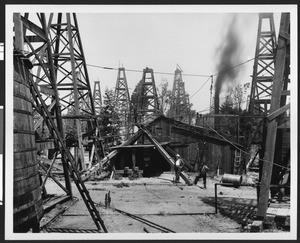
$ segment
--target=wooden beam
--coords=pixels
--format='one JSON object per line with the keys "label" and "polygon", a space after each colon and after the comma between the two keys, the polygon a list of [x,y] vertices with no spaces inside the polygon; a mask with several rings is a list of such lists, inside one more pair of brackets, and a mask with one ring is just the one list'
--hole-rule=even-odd
{"label": "wooden beam", "polygon": [[286,105],[282,107],[281,107],[275,111],[269,114],[267,117],[268,120],[271,121],[276,118],[280,115],[286,111],[290,109],[290,103]]}
{"label": "wooden beam", "polygon": [[17,48],[19,48],[20,51],[23,51],[24,49],[24,43],[23,30],[23,26],[21,22],[20,15],[20,13],[14,13],[13,16],[14,27],[15,35],[15,44]]}
{"label": "wooden beam", "polygon": [[[51,177],[56,183],[59,187],[65,191],[68,196],[70,193],[56,178],[52,175],[51,171],[49,171],[49,177]],[[46,173],[48,173],[48,171],[46,167],[40,162],[39,163],[39,164]]]}
{"label": "wooden beam", "polygon": [[[141,128],[146,136],[149,140],[151,142],[156,146],[156,148],[158,151],[166,160],[170,165],[171,167],[173,166],[174,168],[175,163],[174,159],[170,156],[168,152],[162,147],[156,139],[154,139],[148,131],[142,128]],[[180,175],[182,178],[188,185],[192,185],[193,184],[189,177],[188,176],[184,171],[181,171]]]}
{"label": "wooden beam", "polygon": [[39,85],[38,88],[40,92],[44,94],[53,96],[55,95],[55,91],[51,88],[45,86]]}
{"label": "wooden beam", "polygon": [[[42,116],[41,116],[39,120],[34,124],[34,130],[35,132],[42,123],[44,119]],[[52,111],[51,110],[54,106],[56,104],[56,100],[51,101],[53,102],[48,106],[48,111]]]}
{"label": "wooden beam", "polygon": [[286,129],[290,128],[290,121],[286,121],[286,122],[278,126],[277,129]]}
{"label": "wooden beam", "polygon": [[39,37],[43,39],[45,41],[47,41],[47,36],[45,34],[43,29],[38,26],[27,19],[26,19],[22,16],[21,15],[21,19],[25,27],[31,31]]}
{"label": "wooden beam", "polygon": [[[109,148],[113,150],[118,149],[125,149],[140,148],[152,148],[156,146],[152,144],[136,144],[134,145],[118,146],[114,146]],[[170,144],[169,142],[164,142],[160,144],[162,145],[162,146]]]}

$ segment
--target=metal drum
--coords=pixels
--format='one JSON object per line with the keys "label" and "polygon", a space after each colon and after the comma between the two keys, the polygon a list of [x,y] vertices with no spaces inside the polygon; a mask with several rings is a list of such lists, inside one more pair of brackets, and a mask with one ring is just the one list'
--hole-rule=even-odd
{"label": "metal drum", "polygon": [[224,174],[221,181],[223,182],[221,183],[231,183],[235,186],[240,186],[242,182],[242,177],[241,175],[225,174]]}

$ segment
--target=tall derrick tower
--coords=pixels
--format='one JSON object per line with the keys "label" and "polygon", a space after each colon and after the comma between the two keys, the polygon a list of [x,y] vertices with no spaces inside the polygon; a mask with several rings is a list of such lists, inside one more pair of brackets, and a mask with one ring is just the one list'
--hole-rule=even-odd
{"label": "tall derrick tower", "polygon": [[[290,81],[289,77],[290,71],[290,13],[282,13],[281,18],[277,49],[276,54],[272,93],[269,115],[267,117],[267,124],[264,154],[262,165],[259,198],[257,215],[263,218],[266,216],[269,200],[269,191],[271,190],[271,197],[273,197],[277,191],[273,191],[269,184],[289,186],[290,168],[291,159],[290,154],[290,103],[286,96],[290,95]],[[278,198],[284,196],[284,189],[279,189]]]}
{"label": "tall derrick tower", "polygon": [[189,96],[185,91],[185,85],[182,79],[182,70],[181,70],[177,67],[175,71],[174,78],[172,93],[171,99],[170,112],[170,116],[175,119],[179,121],[184,121],[188,122],[189,120]]}
{"label": "tall derrick tower", "polygon": [[139,92],[138,98],[137,113],[137,120],[139,123],[143,123],[147,122],[151,119],[158,115],[160,113],[159,106],[158,98],[156,89],[154,77],[153,73],[153,69],[147,68],[143,70],[143,76],[141,82],[141,86]]}
{"label": "tall derrick tower", "polygon": [[[15,33],[19,42],[25,42],[15,46],[16,52],[20,52],[25,62],[30,63],[29,86],[32,97],[32,104],[40,117],[35,126],[37,129],[42,120],[46,123],[55,144],[55,154],[50,167],[47,171],[41,187],[44,187],[48,177],[50,177],[72,198],[70,179],[70,174],[77,187],[98,229],[102,229],[107,232],[102,220],[85,186],[77,169],[74,157],[70,152],[66,144],[63,124],[62,119],[75,119],[77,123],[77,128],[80,129],[80,119],[88,120],[93,136],[96,158],[100,161],[101,146],[99,146],[99,140],[96,136],[97,132],[94,107],[91,101],[91,94],[85,61],[84,57],[75,14],[47,14],[42,13],[32,14],[25,13],[24,15],[14,15],[14,18],[21,20],[21,30]],[[66,188],[51,175],[51,168],[59,154],[61,154],[61,161],[63,166],[66,183]],[[67,112],[73,106],[76,114],[68,116]],[[78,147],[82,145],[82,137],[78,135]],[[18,50],[18,46],[24,45],[26,47],[22,50]],[[80,101],[83,104],[80,112]],[[53,19],[57,16],[57,21]],[[40,166],[44,168],[41,163]]]}
{"label": "tall derrick tower", "polygon": [[94,81],[94,87],[93,98],[95,110],[95,114],[98,115],[100,115],[102,104],[102,98],[101,94],[100,81]]}
{"label": "tall derrick tower", "polygon": [[127,134],[129,133],[130,127],[129,129],[130,123],[130,98],[129,93],[126,76],[124,67],[118,69],[118,75],[116,83],[115,94],[115,108],[117,113],[118,113],[121,123],[120,135],[124,138],[127,138]]}
{"label": "tall derrick tower", "polygon": [[[33,15],[26,14],[20,18],[26,27],[25,33],[31,33],[25,36],[26,43],[31,51],[28,54],[32,59],[35,68],[33,70],[35,80],[44,95],[44,101],[50,105],[53,103],[53,90],[49,82],[45,68],[50,60],[49,55],[51,55],[51,60],[53,67],[50,74],[56,79],[55,88],[57,91],[57,98],[59,101],[59,106],[61,119],[74,119],[76,124],[76,131],[78,140],[77,145],[79,151],[79,155],[78,159],[82,169],[85,169],[85,160],[83,152],[82,127],[81,119],[88,120],[89,128],[94,132],[93,138],[98,140],[97,125],[93,116],[95,112],[87,69],[78,27],[77,19],[75,14],[66,13],[66,14],[59,13],[53,14],[44,15],[45,19],[44,27],[47,32],[47,36],[39,36],[41,27],[36,24],[40,22],[39,19],[34,19]],[[99,159],[103,153],[100,143],[97,141],[96,157]],[[44,43],[45,38],[49,38],[49,49]],[[74,111],[72,115],[66,113],[71,109]]]}
{"label": "tall derrick tower", "polygon": [[254,63],[252,83],[250,97],[249,110],[252,114],[259,115],[264,115],[268,114],[270,108],[274,71],[274,65],[276,49],[276,40],[273,13],[260,13],[259,16],[258,30]]}

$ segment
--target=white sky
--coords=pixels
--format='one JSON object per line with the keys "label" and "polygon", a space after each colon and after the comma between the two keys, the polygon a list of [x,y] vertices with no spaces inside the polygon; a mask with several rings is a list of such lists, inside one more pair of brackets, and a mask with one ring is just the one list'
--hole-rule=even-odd
{"label": "white sky", "polygon": [[[185,13],[83,13],[77,14],[79,28],[87,64],[118,68],[122,64],[126,69],[143,70],[146,66],[157,72],[174,73],[177,63],[182,69],[184,74],[192,74],[211,75],[217,73],[216,66],[217,61],[216,49],[224,41],[223,37],[227,26],[233,15],[232,13],[195,13],[191,12]],[[245,61],[254,57],[255,53],[258,23],[258,12],[254,13],[238,13],[237,18],[237,27],[241,44],[243,48],[239,58],[238,56],[235,64],[239,64],[239,60]],[[210,103],[210,81],[206,83],[198,93],[194,93],[207,81],[208,77],[197,77],[183,76],[186,91],[192,96],[193,109],[206,113]],[[92,89],[94,85],[93,81],[100,80],[102,97],[106,88],[114,88],[116,83],[117,71],[97,68],[88,66],[88,71]],[[237,68],[242,70],[237,82],[244,83],[251,81],[253,61]],[[127,71],[126,74],[130,95],[143,74]],[[170,88],[172,90],[174,75],[155,74],[155,80],[157,88],[163,79],[167,79]],[[280,20],[280,14],[274,13],[274,19],[277,36]]]}

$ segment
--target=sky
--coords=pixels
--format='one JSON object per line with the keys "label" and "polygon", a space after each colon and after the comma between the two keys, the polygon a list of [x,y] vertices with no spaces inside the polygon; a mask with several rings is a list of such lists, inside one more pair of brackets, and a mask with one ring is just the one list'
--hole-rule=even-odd
{"label": "sky", "polygon": [[[123,67],[129,70],[137,70],[142,71],[145,67],[152,68],[155,72],[172,73],[170,74],[154,74],[155,82],[158,89],[163,81],[168,81],[168,88],[172,89],[177,63],[183,71],[182,73],[186,91],[190,96],[190,101],[197,112],[208,113],[210,104],[210,97],[211,75],[218,73],[217,67],[219,60],[218,50],[222,47],[228,28],[234,28],[238,38],[239,50],[231,63],[238,64],[253,58],[255,53],[258,23],[258,12],[248,13],[235,13],[191,12],[169,13],[156,12],[138,13],[76,13],[85,57],[92,89],[95,81],[100,80],[102,98],[106,88],[115,88],[117,77],[117,70],[111,70],[94,67],[90,65],[118,68]],[[253,60],[239,67],[239,75],[233,80],[228,80],[229,83],[242,84],[250,82],[253,68]],[[126,71],[126,74],[130,95],[142,76],[142,72],[134,72]],[[275,28],[278,34],[280,14],[274,13]],[[234,25],[229,26],[235,15]],[[204,76],[188,76],[191,74]],[[227,89],[225,84],[223,91]]]}

